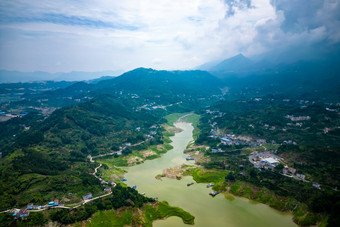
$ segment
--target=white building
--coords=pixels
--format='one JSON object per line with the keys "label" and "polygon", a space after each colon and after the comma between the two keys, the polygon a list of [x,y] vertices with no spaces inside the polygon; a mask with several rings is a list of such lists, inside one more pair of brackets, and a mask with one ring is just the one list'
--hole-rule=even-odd
{"label": "white building", "polygon": [[270,157],[271,158],[266,158],[262,160],[264,161],[271,165],[271,166],[275,166],[279,164],[279,161],[275,159]]}

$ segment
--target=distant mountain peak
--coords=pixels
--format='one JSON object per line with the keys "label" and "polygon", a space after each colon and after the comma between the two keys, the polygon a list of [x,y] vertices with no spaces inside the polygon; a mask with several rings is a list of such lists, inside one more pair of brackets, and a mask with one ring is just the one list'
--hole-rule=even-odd
{"label": "distant mountain peak", "polygon": [[226,59],[212,67],[207,71],[218,72],[230,72],[239,71],[249,67],[249,66],[253,64],[253,62],[242,54],[242,53],[239,54],[230,58]]}
{"label": "distant mountain peak", "polygon": [[228,59],[237,58],[246,58],[242,53],[238,53],[240,54],[234,56]]}
{"label": "distant mountain peak", "polygon": [[241,61],[244,62],[252,62],[251,60],[246,57],[241,53],[239,54],[224,60],[220,63],[218,65],[222,64],[223,63],[237,63]]}

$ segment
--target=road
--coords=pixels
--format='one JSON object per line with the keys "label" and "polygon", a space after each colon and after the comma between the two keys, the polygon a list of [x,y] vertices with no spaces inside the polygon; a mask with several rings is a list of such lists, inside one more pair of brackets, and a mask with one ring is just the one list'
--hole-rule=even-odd
{"label": "road", "polygon": [[110,194],[105,194],[97,197],[91,198],[93,199],[86,200],[81,204],[76,206],[70,209],[75,209],[86,204],[87,203],[88,203],[94,200],[108,196],[112,194],[112,192],[108,193]]}
{"label": "road", "polygon": [[[117,151],[115,151],[113,152],[104,154],[96,155],[98,156],[93,156],[89,155],[88,157],[90,160],[90,162],[94,162],[94,160],[92,160],[100,157],[103,157],[113,155],[117,153]],[[144,143],[148,141],[150,139],[146,139],[146,140],[140,142],[132,145],[130,147],[138,146],[139,145]],[[125,150],[127,147],[127,146],[125,146],[121,148],[123,149],[121,150]]]}
{"label": "road", "polygon": [[[112,194],[112,191],[111,193],[98,196],[88,200],[86,200],[81,204],[78,205],[74,207],[58,206],[53,206],[49,207],[48,205],[45,205],[43,209],[33,210],[28,210],[31,212],[40,212],[46,210],[50,208],[55,209],[74,209],[84,205],[87,203],[97,199],[102,198],[108,196]],[[95,156],[88,155],[89,160],[93,163],[95,158],[104,157],[104,156],[113,155],[117,153],[115,152],[111,152],[113,153],[109,153]],[[101,164],[97,167],[96,167],[94,172],[92,173],[88,173],[92,175],[102,182],[103,181],[105,181],[103,179],[96,175],[98,171],[98,169],[102,167],[102,164]],[[11,209],[10,209],[3,211],[0,212],[1,213],[11,212],[13,210],[21,210],[17,208],[13,208]],[[140,145],[140,144],[144,143],[150,139],[145,139],[147,140],[131,145],[131,147]],[[115,187],[116,185],[116,184],[114,181],[112,186]],[[127,146],[125,146],[121,149],[123,150],[127,148]]]}

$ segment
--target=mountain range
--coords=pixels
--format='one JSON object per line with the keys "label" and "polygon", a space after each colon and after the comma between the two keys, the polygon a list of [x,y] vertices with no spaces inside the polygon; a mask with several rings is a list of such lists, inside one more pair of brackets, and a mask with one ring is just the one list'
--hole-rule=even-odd
{"label": "mountain range", "polygon": [[107,79],[107,75],[111,77],[120,75],[123,71],[110,71],[88,72],[78,71],[66,72],[62,72],[52,73],[39,71],[33,72],[22,72],[18,71],[0,70],[0,83],[15,83],[20,82],[43,81],[47,81],[51,80],[56,81],[73,81],[92,80],[96,81],[100,80],[99,77],[103,77]]}

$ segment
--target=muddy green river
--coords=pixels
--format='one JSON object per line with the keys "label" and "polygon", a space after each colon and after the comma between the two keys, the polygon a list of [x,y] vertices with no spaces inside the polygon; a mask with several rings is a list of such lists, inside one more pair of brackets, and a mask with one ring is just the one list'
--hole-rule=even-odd
{"label": "muddy green river", "polygon": [[[253,202],[246,199],[237,197],[232,201],[225,199],[224,195],[220,194],[213,198],[209,196],[210,188],[206,188],[206,184],[198,184],[196,183],[189,187],[185,184],[195,181],[190,177],[185,177],[181,180],[162,178],[162,181],[155,179],[155,176],[162,173],[163,169],[176,166],[182,165],[183,163],[194,164],[194,161],[186,161],[186,156],[183,152],[189,142],[193,140],[192,135],[193,128],[190,123],[182,122],[177,122],[175,126],[184,130],[171,138],[173,149],[169,151],[160,158],[147,161],[142,164],[127,168],[128,173],[125,175],[127,179],[126,183],[130,186],[136,185],[139,192],[141,193],[145,192],[148,197],[158,197],[160,201],[168,201],[170,205],[180,207],[195,216],[195,226],[210,227],[230,226],[245,227],[251,226],[270,227],[268,226],[281,227],[297,226],[292,220],[291,214],[283,214],[265,205]],[[157,227],[170,226],[189,226],[184,224],[180,218],[176,217],[171,217],[165,220],[154,221],[153,226]]]}

